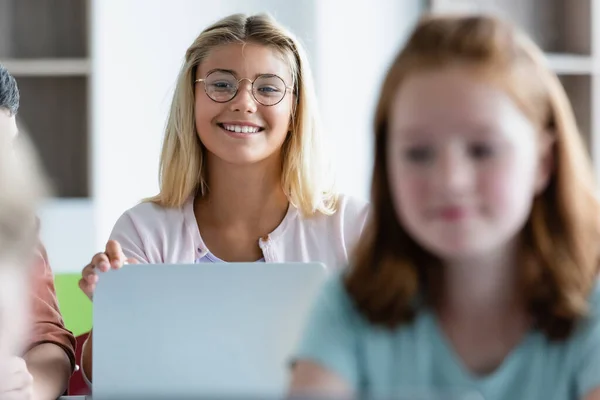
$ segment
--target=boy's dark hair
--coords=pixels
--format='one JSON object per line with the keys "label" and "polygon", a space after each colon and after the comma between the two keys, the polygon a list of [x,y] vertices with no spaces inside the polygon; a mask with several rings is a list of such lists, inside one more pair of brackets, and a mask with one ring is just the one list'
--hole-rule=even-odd
{"label": "boy's dark hair", "polygon": [[0,107],[8,110],[11,115],[15,115],[18,111],[20,98],[19,93],[18,87],[15,79],[1,63],[0,66]]}

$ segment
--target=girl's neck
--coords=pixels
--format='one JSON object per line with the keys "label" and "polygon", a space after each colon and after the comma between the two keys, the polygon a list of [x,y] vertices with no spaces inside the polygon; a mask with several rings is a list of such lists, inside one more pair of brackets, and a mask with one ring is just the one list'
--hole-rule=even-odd
{"label": "girl's neck", "polygon": [[288,199],[281,185],[281,164],[278,156],[254,164],[237,165],[215,160],[207,162],[207,176],[208,190],[205,195],[196,199],[195,206],[196,215],[203,223],[218,226],[230,227],[234,226],[263,227],[259,230],[271,230],[278,226],[288,209]]}
{"label": "girl's neck", "polygon": [[512,314],[523,307],[519,288],[518,263],[517,245],[512,245],[507,249],[480,257],[472,257],[444,262],[442,269],[442,281],[438,307],[440,313],[450,315],[457,318],[483,318],[492,315],[499,316]]}

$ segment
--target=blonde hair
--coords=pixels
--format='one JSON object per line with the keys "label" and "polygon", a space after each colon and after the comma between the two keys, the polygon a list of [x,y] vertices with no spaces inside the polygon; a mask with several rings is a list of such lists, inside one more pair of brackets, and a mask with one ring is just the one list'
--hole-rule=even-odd
{"label": "blonde hair", "polygon": [[222,19],[203,31],[188,49],[177,82],[167,124],[160,162],[160,194],[147,200],[165,207],[181,207],[192,194],[205,195],[208,187],[205,177],[204,159],[206,150],[196,133],[194,117],[194,84],[196,69],[215,47],[231,43],[253,43],[270,47],[282,54],[290,66],[296,100],[293,112],[291,133],[283,144],[282,186],[290,202],[306,216],[312,215],[317,211],[328,215],[334,213],[337,205],[337,195],[334,191],[330,165],[325,162],[322,138],[317,115],[316,98],[311,70],[304,50],[299,41],[267,14],[248,16],[241,14],[235,14]]}
{"label": "blonde hair", "polygon": [[381,91],[374,121],[375,141],[375,157],[372,186],[372,217],[354,257],[353,265],[345,281],[347,291],[362,314],[374,324],[393,327],[411,320],[419,310],[414,300],[419,297],[432,304],[442,276],[439,261],[412,239],[399,222],[394,211],[387,168],[388,129],[393,98],[407,77],[424,69],[441,68],[458,64],[481,69],[487,77],[503,83],[504,87],[537,127],[554,135],[554,170],[546,190],[534,199],[531,214],[521,234],[521,287],[527,310],[534,318],[536,327],[550,339],[564,339],[572,332],[575,322],[588,312],[588,297],[597,278],[600,253],[600,204],[596,195],[596,185],[589,156],[585,150],[569,100],[558,78],[546,65],[541,51],[529,38],[509,24],[489,16],[427,16],[421,20],[389,69]]}

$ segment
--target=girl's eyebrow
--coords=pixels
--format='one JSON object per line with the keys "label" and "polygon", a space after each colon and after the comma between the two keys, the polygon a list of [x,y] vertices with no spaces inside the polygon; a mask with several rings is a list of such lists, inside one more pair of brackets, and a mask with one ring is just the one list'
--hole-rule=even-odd
{"label": "girl's eyebrow", "polygon": [[[233,70],[230,69],[216,68],[207,72],[207,76],[211,73],[216,71],[229,73],[233,75],[237,78],[238,76],[237,72]],[[277,74],[264,72],[259,72],[261,73],[257,73],[254,75],[254,79],[258,78],[257,77],[265,75],[270,76],[278,76]]]}

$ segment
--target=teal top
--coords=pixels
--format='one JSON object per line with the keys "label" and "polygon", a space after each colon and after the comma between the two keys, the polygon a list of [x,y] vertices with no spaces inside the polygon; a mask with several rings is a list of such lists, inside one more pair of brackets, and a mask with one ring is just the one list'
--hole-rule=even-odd
{"label": "teal top", "polygon": [[521,399],[565,400],[582,398],[595,388],[600,388],[600,286],[596,285],[590,299],[591,311],[588,317],[580,322],[571,337],[561,342],[550,342],[541,332],[531,331],[492,374],[476,377],[466,369],[442,332],[434,314],[426,310],[419,313],[413,322],[392,330],[370,325],[354,307],[342,284],[341,276],[337,275],[325,285],[314,306],[298,350],[294,358],[314,361],[343,378],[359,393],[371,398],[418,399],[442,398],[447,399],[484,399],[488,400]]}

